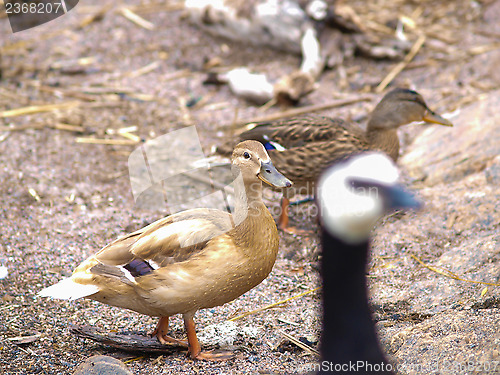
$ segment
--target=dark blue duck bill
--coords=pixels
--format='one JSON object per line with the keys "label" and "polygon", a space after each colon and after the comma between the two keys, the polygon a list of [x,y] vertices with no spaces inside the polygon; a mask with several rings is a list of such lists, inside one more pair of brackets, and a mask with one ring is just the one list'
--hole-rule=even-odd
{"label": "dark blue duck bill", "polygon": [[381,198],[384,203],[386,210],[419,209],[423,204],[410,192],[402,185],[398,184],[385,184],[369,180],[352,178],[347,181],[353,189],[359,189],[368,194],[376,194]]}
{"label": "dark blue duck bill", "polygon": [[396,184],[385,187],[385,203],[387,208],[392,210],[409,209],[418,209],[422,206],[422,202],[419,201],[413,194],[408,191],[401,185]]}
{"label": "dark blue duck bill", "polygon": [[78,4],[79,0],[24,0],[5,0],[4,3],[5,11],[9,20],[13,33],[23,31],[46,23],[64,15],[72,9]]}

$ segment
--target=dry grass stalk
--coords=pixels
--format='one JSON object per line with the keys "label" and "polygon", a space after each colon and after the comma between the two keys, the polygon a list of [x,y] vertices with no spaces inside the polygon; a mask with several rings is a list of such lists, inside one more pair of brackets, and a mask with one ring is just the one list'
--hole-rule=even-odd
{"label": "dry grass stalk", "polygon": [[11,55],[26,54],[29,46],[35,44],[39,44],[44,41],[53,37],[57,37],[61,36],[62,30],[55,31],[40,35],[36,38],[27,40],[23,40],[19,41],[9,44],[3,45],[5,46],[0,47],[0,55],[5,55],[3,56]]}
{"label": "dry grass stalk", "polygon": [[95,22],[102,20],[108,11],[111,9],[112,5],[108,4],[93,14],[90,15],[86,17],[79,23],[78,28],[80,29],[85,27]]}
{"label": "dry grass stalk", "polygon": [[38,88],[40,91],[45,92],[51,93],[57,96],[73,97],[81,100],[88,101],[96,101],[96,98],[90,95],[89,95],[79,92],[53,87],[40,85]]}
{"label": "dry grass stalk", "polygon": [[62,123],[55,123],[57,124],[47,125],[45,126],[54,129],[68,131],[73,132],[82,133],[86,131],[86,128],[82,126]]}
{"label": "dry grass stalk", "polygon": [[420,259],[414,255],[412,253],[411,257],[417,261],[420,264],[426,268],[436,273],[449,278],[470,283],[485,285],[492,286],[500,286],[500,283],[492,283],[467,279],[462,278],[451,271],[444,269],[440,269],[436,267],[429,265],[425,263]]}
{"label": "dry grass stalk", "polygon": [[76,138],[76,143],[96,144],[111,145],[135,145],[140,142],[133,141],[135,140],[123,139],[108,139],[90,138],[78,137],[80,138]]}
{"label": "dry grass stalk", "polygon": [[29,187],[28,192],[36,201],[40,201],[41,199],[39,195],[38,194],[35,189],[31,188],[30,189]]}
{"label": "dry grass stalk", "polygon": [[81,126],[61,123],[57,123],[55,124],[27,124],[14,127],[10,126],[0,126],[0,132],[11,132],[22,131],[30,129],[37,129],[50,128],[58,130],[62,130],[66,131],[82,133],[86,131],[87,129]]}
{"label": "dry grass stalk", "polygon": [[43,105],[31,106],[8,110],[0,112],[0,118],[4,118],[11,117],[26,115],[37,113],[48,112],[59,110],[72,108],[77,106],[81,103],[74,101],[72,102],[68,102],[55,104]]}
{"label": "dry grass stalk", "polygon": [[130,21],[139,26],[145,29],[149,30],[153,30],[155,27],[155,25],[141,17],[128,8],[124,7],[121,7],[119,11],[122,16],[123,16]]}
{"label": "dry grass stalk", "polygon": [[397,64],[382,81],[376,88],[375,92],[380,93],[389,85],[398,74],[402,72],[405,68],[417,54],[423,45],[426,39],[425,35],[420,35],[419,37],[412,47],[409,52],[405,57],[403,61]]}
{"label": "dry grass stalk", "polygon": [[184,9],[184,2],[181,2],[166,4],[162,2],[157,3],[143,4],[139,5],[130,7],[134,12],[144,14],[153,13],[157,13],[163,11],[175,11]]}
{"label": "dry grass stalk", "polygon": [[477,46],[473,47],[468,50],[469,55],[477,55],[481,54],[495,50],[500,49],[500,43],[496,42],[498,43],[493,43],[485,45]]}
{"label": "dry grass stalk", "polygon": [[134,134],[132,134],[128,132],[119,132],[118,134],[125,138],[130,140],[136,143],[140,143],[142,141],[141,137],[138,136]]}
{"label": "dry grass stalk", "polygon": [[26,125],[15,126],[17,127],[7,126],[0,126],[0,132],[9,132],[22,131],[30,129],[40,129],[44,127],[44,125],[42,124],[24,124]]}
{"label": "dry grass stalk", "polygon": [[160,67],[160,63],[159,61],[155,61],[141,68],[131,72],[127,73],[126,74],[127,77],[131,78],[135,78],[148,73],[155,70],[159,67]]}
{"label": "dry grass stalk", "polygon": [[313,289],[292,297],[271,304],[251,311],[249,311],[235,317],[228,319],[228,321],[235,321],[245,317],[251,315],[270,309],[293,300],[314,292],[322,288],[318,287]]}
{"label": "dry grass stalk", "polygon": [[280,332],[283,336],[284,337],[293,343],[297,346],[309,353],[309,354],[319,356],[319,352],[308,345],[304,343],[292,336],[285,332],[281,331]]}
{"label": "dry grass stalk", "polygon": [[130,363],[136,361],[146,358],[143,356],[139,356],[141,357],[137,357],[133,358],[123,361],[124,364]]}
{"label": "dry grass stalk", "polygon": [[[241,121],[237,123],[237,126],[247,125],[262,122],[272,121],[284,118],[297,116],[301,115],[305,113],[311,113],[333,108],[338,107],[344,106],[352,104],[363,101],[370,101],[373,99],[368,96],[359,96],[354,98],[349,98],[337,100],[329,103],[314,105],[282,111],[274,114],[264,116],[260,116],[248,121]],[[233,124],[226,125],[219,127],[222,129],[227,128],[233,126]]]}

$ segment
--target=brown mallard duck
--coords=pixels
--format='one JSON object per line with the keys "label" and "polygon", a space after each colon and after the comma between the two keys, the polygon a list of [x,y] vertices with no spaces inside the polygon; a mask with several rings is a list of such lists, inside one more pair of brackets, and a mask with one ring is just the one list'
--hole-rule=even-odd
{"label": "brown mallard duck", "polygon": [[277,168],[294,182],[294,188],[285,193],[282,203],[282,212],[279,222],[280,228],[286,229],[288,225],[288,217],[287,212],[290,198],[297,192],[303,194],[314,195],[314,185],[321,172],[335,161],[363,150],[379,150],[388,154],[395,162],[399,155],[399,141],[397,130],[400,126],[416,121],[422,121],[449,126],[453,126],[451,122],[432,111],[427,105],[421,95],[413,90],[398,88],[386,94],[372,112],[365,131],[358,126],[340,119],[314,115],[299,117],[264,123],[250,124],[251,129],[245,131],[238,136],[240,140],[251,139],[260,141],[265,145]]}
{"label": "brown mallard duck", "polygon": [[219,353],[202,351],[197,338],[193,317],[197,310],[222,305],[233,300],[262,282],[271,271],[276,259],[279,238],[275,222],[262,200],[262,181],[279,188],[291,186],[291,182],[276,170],[262,144],[255,141],[246,141],[237,145],[232,154],[232,167],[237,177],[235,181],[235,208],[232,214],[214,209],[193,209],[171,215],[114,241],[86,260],[76,268],[71,277],[41,291],[39,295],[62,299],[88,298],[111,305],[132,310],[146,315],[161,317],[154,333],[163,345],[169,342],[184,343],[168,336],[169,317],[176,314],[183,314],[188,341],[188,352],[192,358],[212,360],[228,359],[232,356],[230,352]]}

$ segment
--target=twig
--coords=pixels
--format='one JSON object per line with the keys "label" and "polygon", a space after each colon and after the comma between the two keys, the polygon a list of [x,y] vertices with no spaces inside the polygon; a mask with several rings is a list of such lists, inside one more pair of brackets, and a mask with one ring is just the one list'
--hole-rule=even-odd
{"label": "twig", "polygon": [[122,7],[119,11],[125,18],[139,26],[148,30],[153,30],[155,26],[154,25],[154,24],[146,20],[138,15],[128,8],[124,7]]}
{"label": "twig", "polygon": [[117,333],[109,332],[102,332],[93,327],[87,326],[70,326],[70,332],[80,337],[92,340],[101,344],[113,347],[122,350],[134,352],[167,353],[171,353],[175,350],[181,349],[182,347],[175,344],[161,344],[155,337],[151,337],[129,332],[121,332]]}
{"label": "twig", "polygon": [[319,352],[308,345],[304,343],[292,336],[285,332],[281,331],[280,330],[281,335],[282,335],[287,339],[310,354],[314,355],[319,356]]}
{"label": "twig", "polygon": [[[278,119],[296,116],[306,113],[316,112],[336,107],[339,107],[348,105],[363,101],[370,101],[372,98],[368,96],[359,96],[361,97],[343,99],[334,101],[329,103],[308,106],[284,111],[270,115],[257,117],[248,121],[239,121],[236,126],[246,125],[246,124],[270,121],[278,120]],[[224,129],[233,126],[233,124],[225,124],[219,128]]]}
{"label": "twig", "polygon": [[249,311],[237,316],[227,320],[230,321],[235,321],[247,316],[255,314],[275,307],[288,302],[294,299],[299,298],[306,295],[314,292],[322,288],[320,287],[313,289],[292,297],[271,304],[251,311]]}
{"label": "twig", "polygon": [[428,265],[421,260],[419,258],[412,254],[410,256],[423,266],[428,269],[443,276],[457,280],[471,283],[492,286],[500,286],[500,283],[492,283],[467,279],[462,278],[451,271],[444,269],[440,269],[436,267]]}
{"label": "twig", "polygon": [[421,48],[424,43],[426,39],[425,35],[420,35],[419,37],[412,47],[409,52],[405,57],[403,61],[397,64],[382,81],[376,88],[375,92],[378,93],[382,92],[393,80],[399,73],[401,73],[416,55]]}

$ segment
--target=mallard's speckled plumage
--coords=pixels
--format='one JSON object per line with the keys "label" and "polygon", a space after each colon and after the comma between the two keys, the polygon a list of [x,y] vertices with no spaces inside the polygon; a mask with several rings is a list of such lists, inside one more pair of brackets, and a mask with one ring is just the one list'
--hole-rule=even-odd
{"label": "mallard's speckled plumage", "polygon": [[[239,140],[250,139],[257,140],[264,143],[277,168],[293,181],[296,188],[301,187],[308,183],[316,181],[320,173],[333,162],[360,151],[369,150],[379,150],[388,154],[393,160],[397,160],[399,153],[399,142],[397,130],[400,126],[416,121],[428,121],[434,123],[451,126],[450,122],[430,110],[421,95],[414,91],[406,89],[394,89],[385,95],[372,112],[365,132],[355,124],[340,119],[314,115],[310,115],[267,123],[258,123],[251,129],[240,134]],[[313,193],[312,185],[308,192]]]}
{"label": "mallard's speckled plumage", "polygon": [[278,249],[278,233],[273,219],[262,201],[262,179],[276,187],[292,186],[290,182],[274,168],[263,145],[255,141],[246,141],[237,145],[232,155],[233,171],[241,173],[235,181],[235,209],[233,214],[213,209],[195,209],[177,213],[157,221],[144,228],[116,240],[78,266],[71,277],[41,291],[39,295],[65,299],[88,298],[148,315],[162,317],[154,333],[162,343],[179,341],[168,337],[168,317],[175,314],[183,314],[188,337],[189,351],[194,359],[227,359],[209,352],[201,352],[194,326],[193,316],[197,310],[222,305],[236,298],[262,282],[272,270]]}

